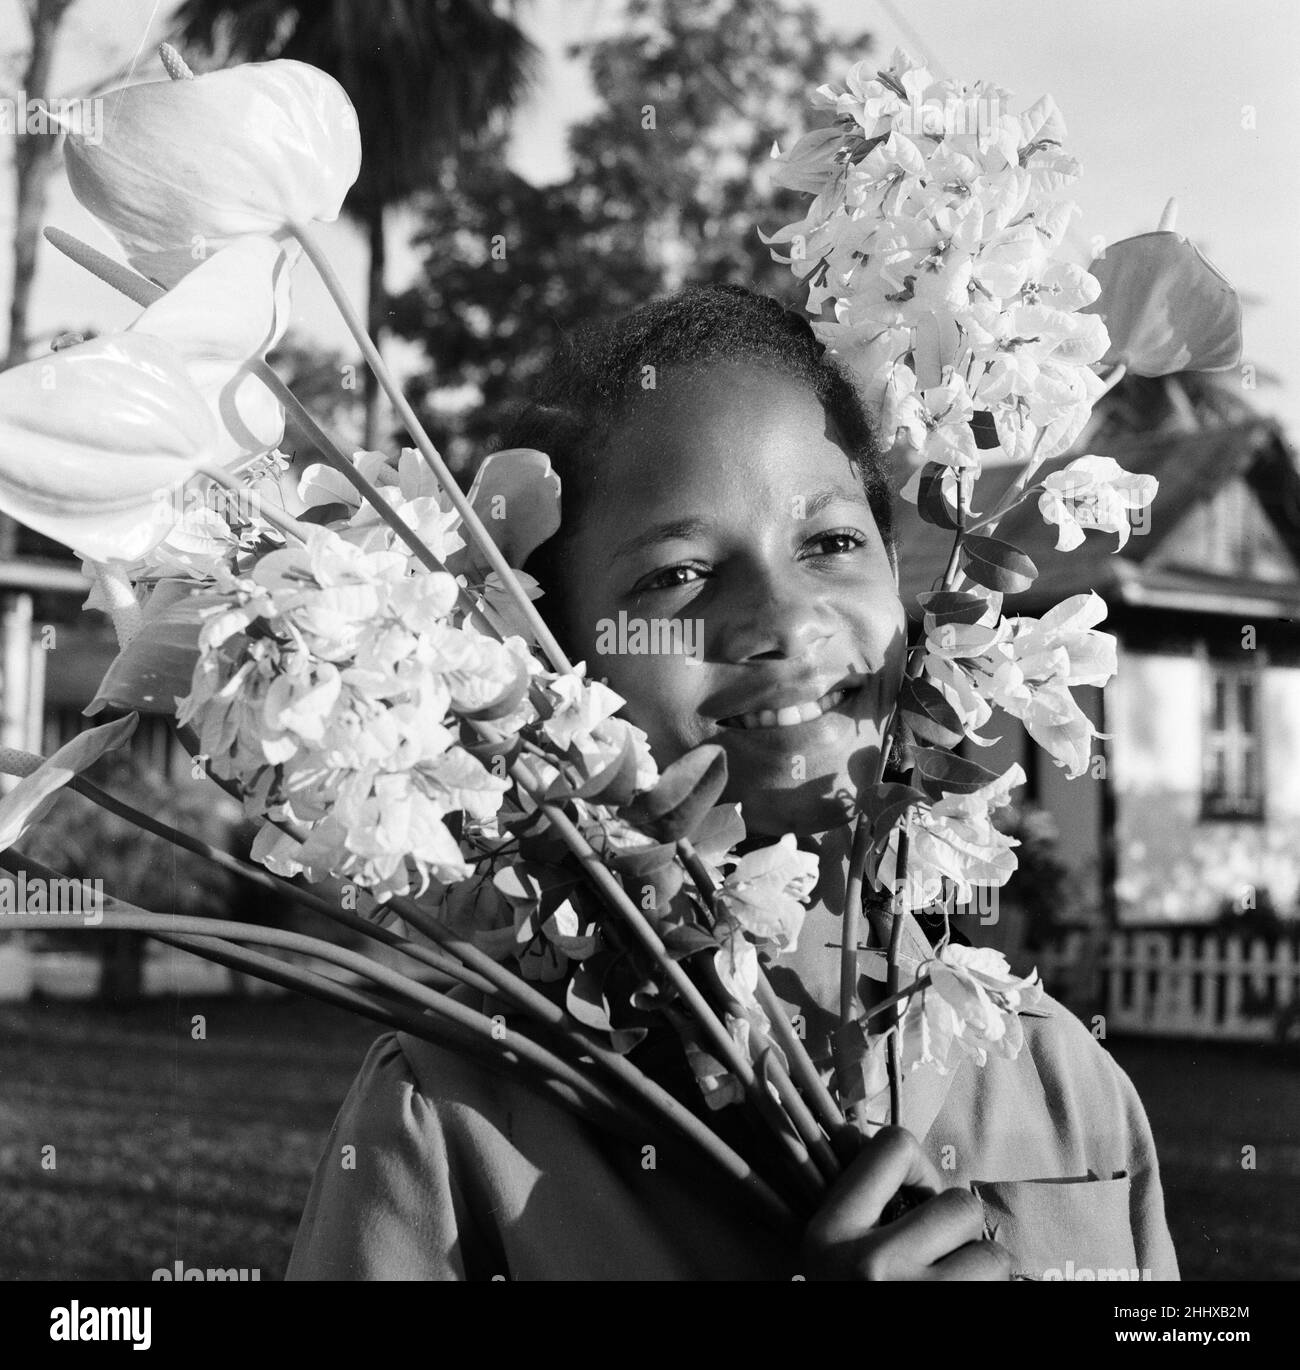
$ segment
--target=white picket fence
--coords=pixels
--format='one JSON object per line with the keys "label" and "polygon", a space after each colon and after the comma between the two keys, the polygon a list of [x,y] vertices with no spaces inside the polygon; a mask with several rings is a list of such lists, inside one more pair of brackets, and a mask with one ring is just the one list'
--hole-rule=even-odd
{"label": "white picket fence", "polygon": [[1113,931],[1100,940],[1076,929],[1048,951],[1034,956],[1045,981],[1073,1007],[1093,1006],[1105,1014],[1109,1030],[1142,1034],[1241,1040],[1271,1039],[1282,1011],[1300,1000],[1300,950],[1294,942],[1283,939],[1271,947],[1264,940],[1216,935],[1203,930]]}

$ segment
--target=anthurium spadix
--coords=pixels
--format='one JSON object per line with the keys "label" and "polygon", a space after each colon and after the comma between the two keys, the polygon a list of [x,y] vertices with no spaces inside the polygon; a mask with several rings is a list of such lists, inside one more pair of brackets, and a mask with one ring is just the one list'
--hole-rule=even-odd
{"label": "anthurium spadix", "polygon": [[217,252],[152,304],[130,327],[129,332],[152,335],[168,342],[184,363],[191,381],[208,402],[217,424],[216,464],[231,470],[277,446],[284,433],[284,415],[281,403],[251,369],[280,340],[290,320],[291,263],[282,246],[265,235],[240,239]]}
{"label": "anthurium spadix", "polygon": [[1082,311],[1100,314],[1110,338],[1109,348],[1102,360],[1103,365],[1124,364],[1130,373],[1151,378],[1186,370],[1225,370],[1239,362],[1242,345],[1240,300],[1231,284],[1186,237],[1172,231],[1158,231],[1133,237],[1110,246],[1088,269],[1101,286],[1101,294]]}
{"label": "anthurium spadix", "polygon": [[233,67],[190,79],[136,84],[106,94],[101,141],[70,131],[64,145],[69,182],[77,199],[117,237],[135,269],[169,288],[221,247],[245,235],[280,235],[288,222],[333,221],[359,172],[361,152],[356,113],[341,86],[328,75],[302,62],[279,60]]}
{"label": "anthurium spadix", "polygon": [[172,525],[171,501],[165,497],[212,457],[218,445],[217,427],[207,401],[190,379],[182,358],[161,338],[133,332],[97,338],[0,373],[0,511],[94,560],[133,559],[154,548]]}

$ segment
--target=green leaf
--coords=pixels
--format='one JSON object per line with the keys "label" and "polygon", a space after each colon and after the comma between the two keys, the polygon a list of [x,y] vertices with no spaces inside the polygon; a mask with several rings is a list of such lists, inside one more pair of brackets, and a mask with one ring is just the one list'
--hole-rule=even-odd
{"label": "green leaf", "polygon": [[664,866],[672,863],[676,855],[676,848],[672,842],[661,842],[646,846],[617,849],[611,847],[607,849],[606,858],[626,881],[647,877]]}
{"label": "green leaf", "polygon": [[571,895],[582,882],[582,877],[565,867],[525,859],[515,865],[501,868],[493,875],[492,884],[513,907],[530,909],[537,912],[539,926]]}
{"label": "green leaf", "polygon": [[953,514],[943,491],[943,477],[950,468],[940,462],[927,462],[923,468],[918,483],[916,504],[918,515],[925,521],[946,530],[957,530],[960,526]]}
{"label": "green leaf", "polygon": [[[462,722],[460,730],[460,745],[494,774],[503,775],[515,761],[522,747],[522,742],[518,735],[508,735],[498,740],[484,740],[468,722]],[[494,765],[498,756],[504,760]]]}
{"label": "green leaf", "polygon": [[604,975],[599,972],[605,967],[593,968],[591,964],[585,962],[577,967],[566,988],[565,1002],[567,1011],[582,1025],[599,1032],[611,1031],[610,1006],[604,992]]}
{"label": "green leaf", "polygon": [[676,961],[706,951],[717,951],[719,944],[715,937],[697,924],[685,920],[675,925],[660,929],[660,936],[670,957]]}
{"label": "green leaf", "polygon": [[669,766],[653,789],[639,796],[623,810],[623,816],[632,824],[661,842],[674,842],[682,837],[689,837],[718,801],[726,785],[727,777],[726,755],[722,747],[715,744],[705,744],[690,751]]}
{"label": "green leaf", "polygon": [[201,625],[199,613],[191,601],[194,587],[191,582],[164,580],[157,584],[144,609],[140,629],[110,664],[85,714],[92,717],[108,706],[147,714],[175,716],[177,698],[190,694],[193,671],[199,656],[198,642]]}
{"label": "green leaf", "polygon": [[930,797],[925,791],[906,784],[892,782],[877,786],[867,810],[872,820],[872,836],[888,832],[904,811],[916,803],[930,803]]}
{"label": "green leaf", "polygon": [[[651,850],[668,852],[668,858],[663,860],[655,859],[653,864],[634,873],[622,869],[624,887],[629,897],[656,927],[669,913],[685,881],[685,873],[680,863],[674,860],[675,848],[669,844],[662,844]],[[653,890],[653,899],[648,904],[647,895]]]}
{"label": "green leaf", "polygon": [[948,751],[931,748],[921,748],[914,751],[913,762],[918,777],[926,793],[936,800],[949,793],[966,794],[972,793],[999,778],[996,773],[974,762]]}
{"label": "green leaf", "polygon": [[1038,574],[1036,565],[1023,551],[1011,544],[998,539],[981,535],[970,535],[963,540],[960,557],[961,569],[973,580],[987,588],[1005,593],[1018,593],[1028,589]]}
{"label": "green leaf", "polygon": [[633,734],[629,731],[619,754],[613,761],[590,776],[579,786],[573,787],[560,778],[547,790],[546,799],[560,802],[576,798],[599,801],[602,805],[617,808],[629,802],[636,792],[637,757]]}
{"label": "green leaf", "polygon": [[935,685],[923,677],[909,678],[903,682],[899,695],[899,706],[913,735],[920,740],[941,747],[952,747],[958,745],[966,733],[961,716]]}
{"label": "green leaf", "polygon": [[972,625],[978,622],[991,607],[1000,608],[1000,597],[969,591],[935,591],[923,593],[917,596],[917,601],[925,614],[933,616],[937,627],[951,622]]}

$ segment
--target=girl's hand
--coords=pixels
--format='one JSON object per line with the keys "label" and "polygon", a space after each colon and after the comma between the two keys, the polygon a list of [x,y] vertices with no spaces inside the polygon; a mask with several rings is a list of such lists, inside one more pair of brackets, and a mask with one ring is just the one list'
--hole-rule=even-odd
{"label": "girl's hand", "polygon": [[[802,1267],[810,1280],[1009,1280],[1012,1264],[1009,1251],[985,1238],[983,1206],[973,1193],[959,1188],[944,1189],[940,1174],[922,1152],[914,1136],[902,1128],[885,1127],[865,1144],[860,1154],[838,1180],[805,1231]],[[897,1220],[880,1224],[883,1211],[902,1186],[928,1196]]]}

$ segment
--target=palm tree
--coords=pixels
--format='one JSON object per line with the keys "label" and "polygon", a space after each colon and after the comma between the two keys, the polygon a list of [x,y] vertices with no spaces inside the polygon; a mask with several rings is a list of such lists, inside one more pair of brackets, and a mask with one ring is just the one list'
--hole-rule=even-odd
{"label": "palm tree", "polygon": [[[538,53],[520,27],[491,0],[184,0],[176,12],[174,41],[183,51],[197,47],[221,62],[283,58],[304,61],[334,76],[357,109],[363,152],[362,170],[344,208],[365,227],[369,241],[368,326],[377,343],[389,317],[385,289],[385,211],[433,183],[446,160],[468,149],[500,116],[512,112],[533,80]],[[372,448],[376,439],[379,390],[375,377],[366,373],[365,445]]]}

